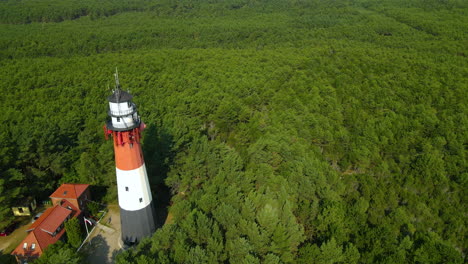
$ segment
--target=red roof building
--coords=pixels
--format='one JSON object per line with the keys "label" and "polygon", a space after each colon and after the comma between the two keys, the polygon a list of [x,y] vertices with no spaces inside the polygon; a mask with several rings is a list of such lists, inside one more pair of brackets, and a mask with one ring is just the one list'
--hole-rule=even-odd
{"label": "red roof building", "polygon": [[55,205],[64,199],[68,200],[70,202],[82,210],[85,209],[84,207],[87,201],[91,199],[90,195],[89,186],[88,184],[62,184],[55,192],[50,195],[51,201]]}
{"label": "red roof building", "polygon": [[[63,239],[63,234],[65,233],[64,224],[66,221],[72,218],[79,217],[82,213],[81,209],[85,208],[84,195],[87,195],[86,199],[89,199],[89,185],[85,184],[63,184],[50,197],[53,202],[54,206],[46,210],[27,230],[28,234],[24,240],[13,250],[11,254],[14,255],[19,263],[24,263],[39,257],[48,246],[57,242],[58,240]],[[83,201],[82,206],[76,205]],[[58,200],[61,193],[63,197],[59,200]]]}

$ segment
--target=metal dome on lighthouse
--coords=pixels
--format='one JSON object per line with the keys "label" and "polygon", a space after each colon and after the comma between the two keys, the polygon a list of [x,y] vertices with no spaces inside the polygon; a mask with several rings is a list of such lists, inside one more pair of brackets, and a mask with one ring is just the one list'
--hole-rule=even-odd
{"label": "metal dome on lighthouse", "polygon": [[114,144],[115,159],[119,206],[120,208],[122,240],[125,244],[129,245],[137,243],[144,237],[150,236],[155,230],[155,221],[156,217],[148,178],[140,142],[141,136],[141,132],[145,126],[138,115],[136,106],[132,101],[133,96],[126,92],[121,90],[117,69],[115,75],[116,86],[113,94],[108,97],[110,119],[104,127],[106,136],[112,135]]}

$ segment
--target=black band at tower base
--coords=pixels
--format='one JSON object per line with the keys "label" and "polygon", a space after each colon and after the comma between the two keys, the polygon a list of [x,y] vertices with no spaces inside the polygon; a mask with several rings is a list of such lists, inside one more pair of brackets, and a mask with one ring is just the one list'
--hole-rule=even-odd
{"label": "black band at tower base", "polygon": [[122,241],[127,245],[132,245],[140,242],[142,238],[151,236],[155,230],[155,223],[156,217],[153,202],[152,200],[149,205],[139,210],[134,211],[130,211],[120,208],[121,227]]}

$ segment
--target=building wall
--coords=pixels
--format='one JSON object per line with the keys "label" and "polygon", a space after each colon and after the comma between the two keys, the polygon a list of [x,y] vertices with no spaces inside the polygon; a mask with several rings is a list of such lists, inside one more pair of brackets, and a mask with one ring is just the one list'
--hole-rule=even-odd
{"label": "building wall", "polygon": [[84,210],[83,211],[87,210],[87,206],[88,200],[91,200],[90,188],[89,188],[79,197],[78,202],[80,210]]}
{"label": "building wall", "polygon": [[26,263],[30,263],[30,262],[35,260],[39,257],[35,257],[19,256],[15,255],[15,257],[17,261],[17,263],[21,264]]}

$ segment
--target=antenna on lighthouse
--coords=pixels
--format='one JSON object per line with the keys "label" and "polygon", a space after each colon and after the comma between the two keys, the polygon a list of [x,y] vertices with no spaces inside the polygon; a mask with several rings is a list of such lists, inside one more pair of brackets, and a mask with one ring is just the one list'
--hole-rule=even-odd
{"label": "antenna on lighthouse", "polygon": [[118,75],[118,69],[116,66],[116,71],[114,75],[116,84],[116,89],[120,89],[120,85]]}
{"label": "antenna on lighthouse", "polygon": [[121,100],[120,99],[120,90],[121,92],[120,85],[118,75],[118,70],[116,66],[116,71],[114,75],[116,84],[115,85],[115,89],[116,87],[115,92],[117,101]]}

